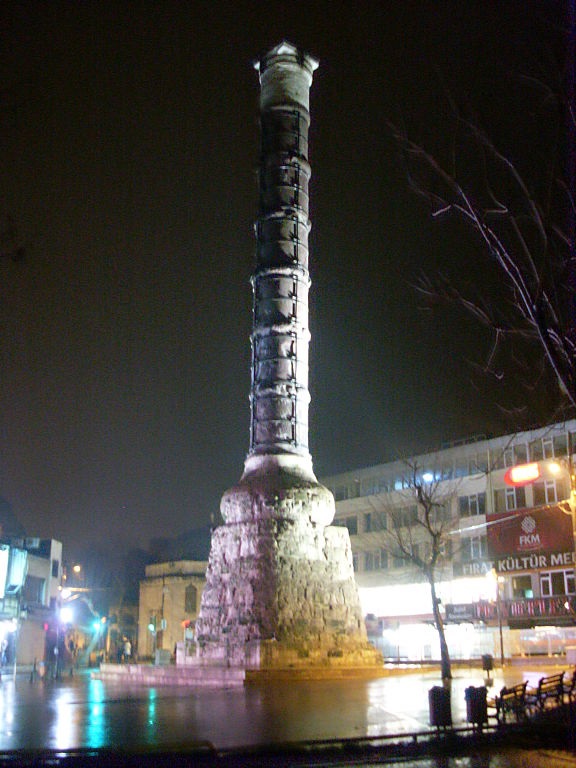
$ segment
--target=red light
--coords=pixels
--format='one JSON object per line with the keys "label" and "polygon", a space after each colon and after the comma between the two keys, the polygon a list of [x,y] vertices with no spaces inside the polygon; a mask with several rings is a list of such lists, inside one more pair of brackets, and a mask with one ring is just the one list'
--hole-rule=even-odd
{"label": "red light", "polygon": [[505,483],[510,486],[520,486],[536,481],[540,476],[540,468],[538,462],[533,462],[533,463],[518,465],[507,470],[504,477]]}

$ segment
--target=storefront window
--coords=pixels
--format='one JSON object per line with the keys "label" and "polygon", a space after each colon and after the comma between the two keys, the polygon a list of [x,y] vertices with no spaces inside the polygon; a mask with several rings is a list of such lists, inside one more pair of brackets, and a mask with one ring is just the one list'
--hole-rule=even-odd
{"label": "storefront window", "polygon": [[574,569],[562,571],[553,571],[542,573],[540,577],[541,593],[543,597],[558,595],[575,594]]}

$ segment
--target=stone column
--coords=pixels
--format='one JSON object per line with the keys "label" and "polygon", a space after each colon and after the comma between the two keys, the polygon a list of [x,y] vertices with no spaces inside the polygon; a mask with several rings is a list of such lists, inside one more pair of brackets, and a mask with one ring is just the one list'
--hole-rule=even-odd
{"label": "stone column", "polygon": [[254,301],[253,308],[251,412],[250,449],[245,466],[245,474],[269,470],[275,465],[299,471],[313,479],[312,464],[308,448],[308,410],[310,399],[308,387],[308,350],[310,338],[308,319],[308,295],[310,283],[308,268],[309,199],[308,188],[311,173],[308,161],[309,91],[317,61],[286,43],[281,43],[255,64],[260,77],[261,146],[259,184],[259,211],[255,228],[257,240],[256,267],[252,280]]}
{"label": "stone column", "polygon": [[250,447],[239,484],[225,492],[220,503],[224,525],[213,531],[209,564],[196,631],[200,660],[241,665],[251,670],[327,668],[349,666],[380,669],[381,657],[368,643],[354,576],[349,536],[346,528],[330,526],[335,508],[333,494],[315,480],[308,445],[308,348],[309,344],[308,309],[309,276],[308,269],[308,183],[310,176],[308,157],[309,92],[317,62],[284,41],[259,60],[256,66],[260,77],[261,146],[256,265],[252,280],[254,298],[253,315]]}
{"label": "stone column", "polygon": [[[310,280],[308,268],[309,194],[310,165],[308,159],[309,95],[312,78],[318,62],[289,43],[283,41],[255,63],[260,81],[260,113],[261,131],[258,216],[256,223],[256,267],[251,279],[253,290],[253,308],[250,446],[240,483],[223,495],[220,511],[227,522],[305,516],[315,523],[328,525],[334,518],[334,501],[331,493],[316,481],[308,445],[308,416],[310,397],[308,386],[308,354],[310,338],[308,311]],[[289,488],[306,491],[306,504],[290,504]],[[283,492],[286,503],[278,505],[278,490]]]}

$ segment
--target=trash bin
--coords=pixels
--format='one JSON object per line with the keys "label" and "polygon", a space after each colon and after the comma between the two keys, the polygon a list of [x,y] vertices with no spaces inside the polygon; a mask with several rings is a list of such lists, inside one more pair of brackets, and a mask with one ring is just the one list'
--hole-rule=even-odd
{"label": "trash bin", "polygon": [[465,694],[467,717],[467,722],[481,726],[488,722],[487,707],[487,690],[486,686],[477,687],[472,686],[465,688]]}
{"label": "trash bin", "polygon": [[482,669],[487,672],[493,671],[494,666],[494,662],[492,654],[483,654],[482,657]]}
{"label": "trash bin", "polygon": [[451,694],[450,690],[439,686],[435,686],[429,690],[429,702],[430,724],[438,728],[443,727],[448,727],[452,725],[451,704]]}

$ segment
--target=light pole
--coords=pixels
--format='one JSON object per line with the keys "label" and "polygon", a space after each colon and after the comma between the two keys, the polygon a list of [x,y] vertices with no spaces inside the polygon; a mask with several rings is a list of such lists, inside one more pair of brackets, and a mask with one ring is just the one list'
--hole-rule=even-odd
{"label": "light pole", "polygon": [[569,451],[567,459],[555,459],[549,462],[548,466],[550,471],[553,475],[558,476],[563,470],[567,471],[569,484],[569,496],[568,500],[574,528],[574,519],[576,508],[576,478],[574,474],[574,469],[571,451],[571,446],[569,446],[568,451]]}
{"label": "light pole", "polygon": [[574,473],[573,453],[573,449],[571,437],[571,433],[568,433],[567,456],[566,460],[555,460],[549,463],[549,467],[553,474],[558,475],[565,469],[568,473],[569,489],[569,497],[568,502],[572,525],[572,549],[573,557],[576,550],[576,477]]}
{"label": "light pole", "polygon": [[498,575],[496,570],[493,567],[487,575],[493,583],[495,589],[497,616],[499,632],[500,658],[501,667],[503,668],[505,664],[504,653],[503,631],[501,598],[500,585],[504,582],[504,578]]}
{"label": "light pole", "polygon": [[501,601],[500,584],[504,581],[503,577],[497,576],[496,581],[496,587],[497,609],[499,629],[500,651],[500,657],[501,667],[504,668],[504,652],[503,633],[502,618]]}

